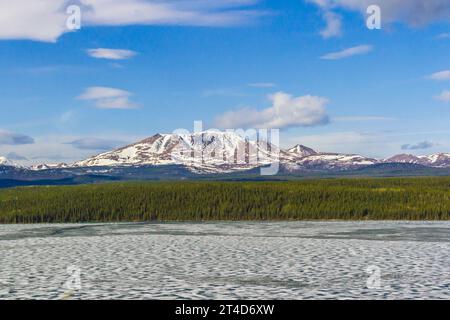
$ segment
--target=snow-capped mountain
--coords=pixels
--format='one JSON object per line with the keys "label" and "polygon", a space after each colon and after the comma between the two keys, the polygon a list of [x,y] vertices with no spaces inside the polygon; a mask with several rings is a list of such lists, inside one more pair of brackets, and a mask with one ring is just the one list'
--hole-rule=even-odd
{"label": "snow-capped mountain", "polygon": [[422,160],[418,157],[410,154],[399,154],[384,160],[386,161],[384,162],[401,163],[406,163],[421,164]]}
{"label": "snow-capped mountain", "polygon": [[350,154],[342,154],[318,152],[310,148],[303,145],[296,145],[282,153],[281,162],[285,169],[289,171],[329,170],[344,170],[353,169],[378,163],[379,160],[358,155]]}
{"label": "snow-capped mountain", "polygon": [[318,152],[311,148],[300,144],[286,150],[281,149],[271,144],[261,141],[247,139],[234,132],[226,132],[206,131],[192,134],[157,134],[141,141],[110,152],[103,153],[74,164],[75,167],[112,166],[126,166],[179,164],[187,167],[194,172],[230,172],[240,170],[245,170],[262,166],[275,162],[279,162],[281,167],[291,172],[314,170],[349,170],[369,166],[380,163],[411,163],[434,167],[450,167],[450,154],[441,153],[429,156],[398,155],[385,160],[371,158],[360,155],[328,153]]}
{"label": "snow-capped mountain", "polygon": [[429,159],[431,165],[437,167],[449,167],[450,165],[450,153],[437,153],[439,154],[434,154],[426,157]]}
{"label": "snow-capped mountain", "polygon": [[247,139],[234,132],[226,132],[206,131],[192,134],[158,134],[138,142],[110,152],[103,153],[82,161],[76,162],[74,166],[79,167],[133,165],[159,165],[178,164],[190,167],[193,170],[208,171],[212,172],[219,171],[225,172],[252,168],[273,163],[278,157],[280,150],[276,147],[260,141]]}
{"label": "snow-capped mountain", "polygon": [[169,135],[157,134],[134,144],[133,144],[108,152],[103,153],[82,161],[77,162],[73,165],[80,167],[99,166],[129,165],[148,164],[155,164],[155,165],[172,163],[170,154],[174,146],[171,140],[171,136]]}
{"label": "snow-capped mountain", "polygon": [[70,167],[68,164],[64,163],[60,163],[56,164],[45,164],[33,165],[29,168],[32,170],[37,171],[41,170],[58,169],[66,168]]}
{"label": "snow-capped mountain", "polygon": [[288,153],[295,156],[300,157],[300,158],[318,154],[316,151],[310,148],[303,145],[297,144],[297,145],[285,151]]}
{"label": "snow-capped mountain", "polygon": [[112,166],[127,166],[181,164],[197,172],[229,172],[254,168],[270,164],[274,162],[279,162],[281,166],[289,171],[301,171],[313,169],[318,170],[345,170],[375,164],[378,160],[357,155],[321,153],[303,145],[298,145],[286,150],[280,149],[274,145],[262,141],[247,139],[234,132],[226,132],[207,131],[193,134],[157,134],[141,141],[110,152],[103,153],[74,164],[75,167]]}
{"label": "snow-capped mountain", "polygon": [[[102,169],[93,167],[131,167],[135,168],[147,165],[155,166],[168,165],[179,165],[194,173],[226,173],[252,169],[278,162],[282,170],[293,173],[297,172],[338,171],[351,170],[386,163],[415,164],[429,167],[450,168],[450,153],[441,153],[428,156],[418,156],[402,154],[383,160],[352,154],[343,154],[319,152],[306,146],[299,144],[291,148],[284,150],[260,140],[244,137],[235,132],[206,131],[192,134],[158,134],[140,141],[109,152],[102,153],[70,165],[64,164],[42,164],[27,168],[35,172],[53,169],[83,170],[89,168],[89,172],[94,173]],[[4,157],[0,157],[0,166],[24,168]]]}
{"label": "snow-capped mountain", "polygon": [[0,166],[4,166],[13,167],[21,168],[22,166],[6,158],[7,157],[0,156]]}
{"label": "snow-capped mountain", "polygon": [[365,166],[369,166],[374,164],[379,163],[379,160],[358,155],[353,155],[329,153],[321,153],[319,154],[313,155],[302,158],[297,164],[305,168],[310,169],[318,168],[322,169],[331,170],[335,169],[340,170],[344,170],[353,169]]}
{"label": "snow-capped mountain", "polygon": [[435,167],[450,167],[450,153],[438,153],[438,154],[419,156],[408,154],[399,154],[385,160],[385,162],[404,163],[418,164],[426,166]]}

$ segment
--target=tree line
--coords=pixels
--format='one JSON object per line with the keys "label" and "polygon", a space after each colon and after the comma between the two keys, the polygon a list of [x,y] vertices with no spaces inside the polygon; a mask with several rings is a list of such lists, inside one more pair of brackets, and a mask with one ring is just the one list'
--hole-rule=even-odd
{"label": "tree line", "polygon": [[432,177],[428,178],[377,178],[325,179],[294,181],[260,182],[135,182],[53,187],[22,187],[0,190],[0,223],[105,222],[138,221],[194,221],[217,220],[297,220],[330,219],[365,220],[448,220],[450,216],[450,177]]}

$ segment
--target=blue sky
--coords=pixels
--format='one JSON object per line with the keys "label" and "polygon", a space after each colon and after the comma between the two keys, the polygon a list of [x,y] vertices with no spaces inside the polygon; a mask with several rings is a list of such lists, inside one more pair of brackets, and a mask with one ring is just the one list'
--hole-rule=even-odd
{"label": "blue sky", "polygon": [[[40,1],[50,5],[34,6],[23,0],[12,3],[0,1],[0,60],[0,155],[9,156],[22,163],[69,162],[161,132],[171,132],[178,128],[192,129],[194,120],[202,120],[207,128],[275,127],[281,129],[281,145],[286,147],[299,143],[324,151],[356,153],[376,157],[385,157],[398,153],[428,154],[438,152],[450,152],[450,0],[418,1],[285,0],[217,0],[213,4],[200,0],[163,1],[125,0]],[[69,33],[64,23],[68,16],[65,10],[72,3],[81,7],[81,29]],[[366,7],[374,2],[381,7],[381,30],[369,30],[366,26]]]}

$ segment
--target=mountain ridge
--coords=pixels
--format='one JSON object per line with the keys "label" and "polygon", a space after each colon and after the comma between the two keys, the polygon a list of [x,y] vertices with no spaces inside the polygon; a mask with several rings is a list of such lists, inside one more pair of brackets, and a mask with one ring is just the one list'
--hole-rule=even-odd
{"label": "mountain ridge", "polygon": [[287,172],[302,172],[318,170],[340,171],[356,169],[382,163],[418,164],[427,167],[446,168],[450,167],[450,153],[439,153],[426,156],[418,156],[407,154],[398,154],[386,159],[377,159],[356,154],[347,154],[320,152],[299,143],[291,148],[283,149],[254,137],[247,137],[234,132],[203,131],[191,134],[163,134],[159,133],[134,143],[106,152],[101,153],[69,165],[64,163],[35,165],[26,168],[4,157],[0,157],[0,166],[7,167],[14,167],[37,171],[55,169],[126,166],[139,166],[150,165],[154,166],[169,165],[180,165],[184,166],[194,173],[229,173],[252,169],[277,163]]}

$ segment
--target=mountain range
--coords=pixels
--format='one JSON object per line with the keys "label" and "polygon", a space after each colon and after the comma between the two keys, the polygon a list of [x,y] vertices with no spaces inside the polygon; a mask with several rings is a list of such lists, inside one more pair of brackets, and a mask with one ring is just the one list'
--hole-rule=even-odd
{"label": "mountain range", "polygon": [[116,174],[128,175],[124,172],[141,172],[152,170],[169,174],[174,171],[182,175],[192,176],[210,174],[227,174],[251,172],[258,168],[279,163],[279,173],[286,175],[298,175],[316,173],[324,173],[329,174],[350,172],[377,168],[377,172],[390,168],[406,168],[413,171],[422,168],[450,169],[450,153],[441,153],[425,156],[417,156],[406,154],[401,154],[385,159],[377,159],[361,155],[318,152],[311,148],[300,144],[288,149],[282,149],[273,144],[267,143],[262,139],[252,139],[233,132],[206,131],[192,134],[157,134],[141,141],[70,164],[44,164],[27,167],[22,166],[4,157],[0,157],[0,179],[10,179],[27,180],[63,178],[87,175],[95,175]]}

